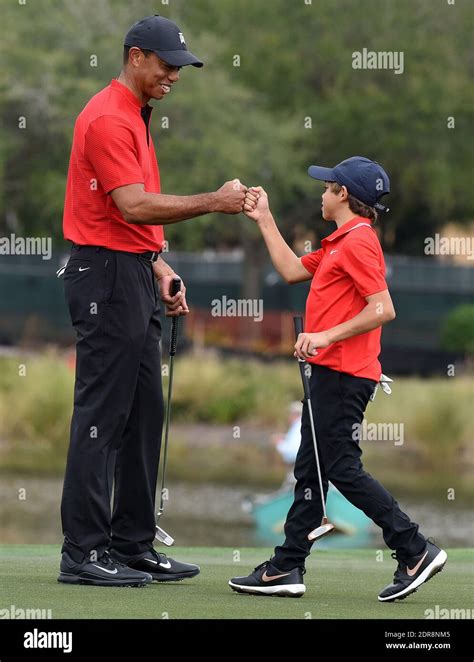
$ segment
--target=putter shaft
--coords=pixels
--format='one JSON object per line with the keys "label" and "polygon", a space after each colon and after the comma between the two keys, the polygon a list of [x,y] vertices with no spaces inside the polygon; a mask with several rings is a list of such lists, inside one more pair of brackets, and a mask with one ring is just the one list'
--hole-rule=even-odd
{"label": "putter shaft", "polygon": [[[164,495],[166,471],[169,433],[171,410],[171,399],[173,382],[174,362],[174,356],[176,352],[178,328],[178,321],[179,317],[173,317],[171,331],[169,353],[170,358],[169,363],[169,372],[168,393],[165,417],[165,428],[163,453],[162,474],[160,492],[160,505],[157,517],[157,523],[164,511]],[[163,529],[156,524],[156,530],[155,537],[164,544],[170,546],[174,544],[174,539]],[[176,277],[172,282],[170,294],[174,296],[181,290],[181,279]]]}
{"label": "putter shaft", "polygon": [[[326,504],[322,481],[322,477],[318,449],[311,399],[311,393],[309,380],[306,370],[307,362],[303,359],[298,358],[298,362],[304,390],[304,401],[308,408],[313,443],[319,483],[323,512],[323,517],[322,524],[311,532],[307,537],[311,541],[321,537],[334,530],[334,525],[329,522],[327,517]],[[303,332],[303,321],[301,317],[294,317],[295,337],[298,339],[299,334]]]}
{"label": "putter shaft", "polygon": [[[305,398],[309,413],[311,428],[317,468],[319,484],[323,508],[323,513],[324,519],[327,523],[327,518],[326,505],[324,495],[321,471],[317,443],[314,421],[311,400],[306,398]],[[305,365],[306,367],[306,362],[303,362]]]}

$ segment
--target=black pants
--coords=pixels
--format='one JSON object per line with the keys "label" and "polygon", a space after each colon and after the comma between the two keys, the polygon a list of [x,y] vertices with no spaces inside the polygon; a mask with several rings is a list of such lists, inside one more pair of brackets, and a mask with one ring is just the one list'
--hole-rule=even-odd
{"label": "black pants", "polygon": [[[364,471],[361,461],[362,450],[354,436],[354,425],[362,423],[365,409],[376,384],[373,380],[356,377],[320,366],[312,365],[311,396],[324,490],[326,497],[329,480],[354,505],[360,509],[381,528],[387,546],[395,550],[404,558],[410,558],[423,550],[426,540],[418,531],[418,525],[414,523],[401,511],[397,502],[371,475]],[[323,513],[308,409],[306,403],[303,410],[301,433],[301,444],[296,458],[295,471],[296,482],[294,500],[286,519],[284,544],[275,548],[275,554],[272,562],[277,568],[285,571],[304,564],[313,543],[307,540],[308,533],[321,524]]]}
{"label": "black pants", "polygon": [[[155,497],[163,417],[163,400],[161,378],[159,298],[151,262],[139,257],[102,248],[73,245],[71,256],[64,274],[64,288],[72,322],[77,335],[76,375],[70,440],[61,507],[64,542],[62,550],[68,552],[78,563],[95,553],[99,556],[110,546],[128,556],[140,555],[152,546],[155,533]],[[112,482],[115,478],[113,514],[111,510]]]}

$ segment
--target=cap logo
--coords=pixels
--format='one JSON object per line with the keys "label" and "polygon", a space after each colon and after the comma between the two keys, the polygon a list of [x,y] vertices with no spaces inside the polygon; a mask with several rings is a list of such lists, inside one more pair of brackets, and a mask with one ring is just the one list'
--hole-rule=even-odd
{"label": "cap logo", "polygon": [[376,183],[376,190],[379,191],[383,191],[384,189],[383,181],[381,178],[377,178]]}
{"label": "cap logo", "polygon": [[180,42],[185,45],[186,45],[185,39],[183,33],[181,32],[178,33],[180,40]]}

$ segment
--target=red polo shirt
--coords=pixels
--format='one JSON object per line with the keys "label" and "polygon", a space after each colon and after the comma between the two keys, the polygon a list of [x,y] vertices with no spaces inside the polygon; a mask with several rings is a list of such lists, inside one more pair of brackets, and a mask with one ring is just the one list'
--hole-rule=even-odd
{"label": "red polo shirt", "polygon": [[147,105],[143,108],[137,97],[126,87],[114,79],[111,84],[93,97],[84,108],[76,120],[68,173],[63,220],[64,238],[82,245],[96,245],[118,250],[137,252],[161,250],[164,238],[162,225],[129,224],[125,220],[109,194],[116,188],[130,184],[143,183],[147,192],[160,193],[160,177],[152,139],[148,129],[148,125],[152,108]]}
{"label": "red polo shirt", "polygon": [[[302,263],[309,272],[314,273],[306,306],[305,332],[312,333],[324,331],[353,318],[367,305],[365,297],[387,289],[385,277],[385,263],[379,240],[368,218],[354,217],[322,241],[322,248],[301,258]],[[378,360],[380,349],[381,326],[371,331],[332,344],[326,348],[318,348],[318,353],[310,362],[359,377],[364,377],[379,381],[381,374],[381,366]]]}

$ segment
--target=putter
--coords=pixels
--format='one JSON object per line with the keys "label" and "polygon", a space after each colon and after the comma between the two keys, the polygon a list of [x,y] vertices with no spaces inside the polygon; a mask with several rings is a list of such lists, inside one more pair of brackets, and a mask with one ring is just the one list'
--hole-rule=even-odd
{"label": "putter", "polygon": [[[175,315],[172,319],[169,352],[169,373],[168,394],[165,421],[165,433],[163,455],[162,477],[160,495],[160,507],[157,516],[157,521],[155,538],[167,546],[172,546],[175,540],[163,529],[158,524],[160,518],[163,514],[164,510],[164,495],[167,455],[169,430],[171,407],[171,400],[173,377],[173,362],[176,351],[177,344],[178,324],[179,317]],[[181,278],[175,277],[172,282],[170,291],[170,295],[174,296],[181,290]]]}
{"label": "putter", "polygon": [[[307,537],[309,541],[314,541],[334,531],[335,527],[328,519],[326,509],[321,473],[313,414],[311,401],[310,382],[306,371],[308,364],[304,359],[298,358],[298,362],[304,390],[304,397],[303,401],[307,404],[309,413],[311,428],[317,468],[320,491],[323,509],[323,517],[321,525],[309,533]],[[295,316],[293,319],[296,339],[298,339],[299,334],[303,332],[303,320],[301,316]]]}

